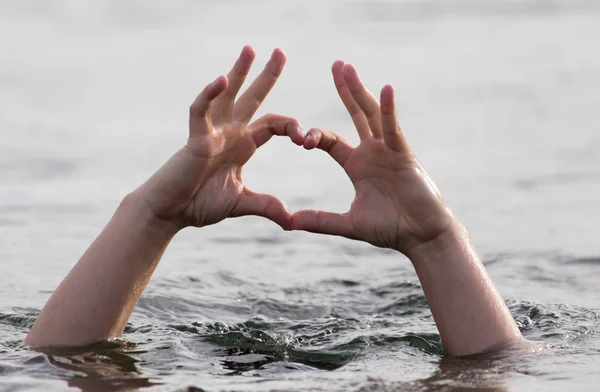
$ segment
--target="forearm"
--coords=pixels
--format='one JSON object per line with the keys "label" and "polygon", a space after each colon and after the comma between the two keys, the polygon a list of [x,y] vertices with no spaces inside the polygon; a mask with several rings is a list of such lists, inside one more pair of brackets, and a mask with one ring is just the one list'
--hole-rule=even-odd
{"label": "forearm", "polygon": [[124,199],[111,220],[54,292],[40,314],[25,340],[26,344],[34,346],[80,346],[121,335],[129,317],[140,297],[168,244],[177,231],[175,225],[158,220],[150,210],[132,193]]}
{"label": "forearm", "polygon": [[269,114],[249,123],[281,73],[285,62],[285,53],[276,48],[264,69],[248,89],[236,100],[236,96],[245,80],[254,58],[254,51],[246,45],[228,76],[220,76],[202,90],[190,107],[189,136],[186,145],[176,153],[147,181],[123,201],[110,222],[55,291],[42,311],[25,340],[26,344],[37,346],[68,345],[83,345],[120,335],[169,242],[179,229],[188,226],[205,227],[231,217],[254,215],[266,217],[286,229],[290,227],[291,215],[284,203],[273,196],[254,193],[245,186],[241,178],[242,168],[258,148],[275,135],[288,135],[295,143],[302,144],[304,140],[298,121],[290,117]]}
{"label": "forearm", "polygon": [[465,229],[458,225],[431,242],[416,247],[407,255],[411,260],[419,278],[446,351],[453,356],[460,356],[479,353],[523,337],[520,332],[509,311],[488,275],[473,246]]}

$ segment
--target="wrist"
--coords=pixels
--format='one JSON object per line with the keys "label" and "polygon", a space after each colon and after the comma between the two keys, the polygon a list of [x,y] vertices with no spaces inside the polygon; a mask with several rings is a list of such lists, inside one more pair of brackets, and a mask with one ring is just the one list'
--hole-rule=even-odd
{"label": "wrist", "polygon": [[469,235],[465,227],[460,222],[455,221],[445,230],[430,240],[415,245],[403,253],[410,259],[413,264],[422,260],[435,260],[446,257],[459,251],[474,252]]}
{"label": "wrist", "polygon": [[117,210],[117,214],[123,214],[128,216],[136,225],[140,225],[145,229],[154,234],[170,237],[174,236],[177,232],[181,230],[184,226],[158,216],[144,197],[139,194],[139,190],[136,190],[123,198]]}

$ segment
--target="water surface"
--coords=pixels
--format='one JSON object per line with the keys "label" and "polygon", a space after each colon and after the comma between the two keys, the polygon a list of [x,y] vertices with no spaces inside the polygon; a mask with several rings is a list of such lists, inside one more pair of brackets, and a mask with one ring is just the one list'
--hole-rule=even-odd
{"label": "water surface", "polygon": [[[596,37],[600,36],[600,8],[594,0],[447,1],[197,1],[13,2],[0,0],[0,390],[110,390],[144,388],[148,390],[264,391],[521,390],[594,390],[599,381],[600,343],[598,332],[600,246],[597,223],[600,219],[600,61]],[[354,63],[373,92],[388,82],[396,86],[401,123],[412,146],[466,227],[525,336],[549,346],[543,354],[506,358],[451,359],[444,356],[433,320],[410,262],[400,255],[349,240],[299,233],[285,233],[269,222],[256,218],[233,219],[213,227],[184,231],[175,238],[133,315],[122,340],[50,355],[29,351],[20,344],[50,294],[108,220],[122,197],[145,179],[186,140],[186,109],[198,90],[228,69],[243,45],[250,43],[258,53],[254,76],[276,46],[288,53],[288,64],[282,78],[260,111],[295,115],[305,127],[318,126],[335,129],[356,144],[358,139],[331,82],[329,67],[338,58]],[[248,187],[280,196],[292,209],[321,208],[341,212],[347,210],[354,191],[340,168],[322,152],[305,152],[285,140],[274,140],[259,151],[244,171]]]}

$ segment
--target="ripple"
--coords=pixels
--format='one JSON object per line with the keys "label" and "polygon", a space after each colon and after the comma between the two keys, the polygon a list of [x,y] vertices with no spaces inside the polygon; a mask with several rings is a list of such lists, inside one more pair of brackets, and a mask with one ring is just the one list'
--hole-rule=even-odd
{"label": "ripple", "polygon": [[378,287],[370,288],[370,292],[377,296],[381,298],[385,298],[391,295],[393,296],[408,290],[420,290],[420,284],[415,281],[400,281],[396,282],[391,282]]}
{"label": "ripple", "polygon": [[533,340],[545,341],[554,344],[562,344],[566,342],[573,342],[583,338],[597,331],[600,320],[599,314],[595,311],[580,307],[573,306],[565,304],[553,304],[547,305],[523,301],[516,302],[508,302],[509,308],[514,316],[521,330],[525,336]]}
{"label": "ripple", "polygon": [[581,257],[579,258],[570,258],[566,260],[563,261],[564,264],[580,264],[594,266],[600,266],[600,257]]}
{"label": "ripple", "polygon": [[34,316],[31,312],[27,311],[27,313],[0,313],[0,324],[5,324],[11,326],[22,328],[26,328],[28,329],[32,327],[37,317],[37,312]]}
{"label": "ripple", "polygon": [[227,358],[219,360],[225,369],[232,371],[236,374],[264,369],[264,365],[279,362],[298,363],[305,366],[325,370],[334,370],[347,364],[377,347],[385,349],[399,344],[418,349],[430,355],[441,355],[443,352],[439,335],[435,334],[404,332],[400,329],[391,328],[386,322],[386,330],[378,328],[377,322],[330,318],[318,319],[297,322],[286,320],[252,319],[242,323],[228,324],[219,322],[213,323],[193,323],[189,325],[171,325],[170,327],[190,337],[196,336],[218,349],[212,352],[213,355]]}
{"label": "ripple", "polygon": [[[120,385],[143,387],[155,385],[170,374],[186,371],[223,376],[257,376],[264,377],[315,371],[344,372],[376,356],[416,355],[436,361],[443,358],[444,352],[418,281],[402,279],[398,276],[357,279],[327,279],[310,284],[282,287],[278,285],[243,281],[230,272],[222,271],[205,279],[165,279],[157,282],[152,290],[144,295],[126,329],[125,340],[106,342],[80,349],[38,353],[19,348],[20,342],[9,345],[5,338],[2,347],[13,358],[0,365],[0,373],[7,374],[36,371],[41,374],[58,375],[72,385],[84,387],[99,386],[107,391]],[[508,305],[520,328],[528,339],[539,340],[561,351],[576,347],[596,333],[599,317],[597,311],[565,304],[547,304],[524,301],[509,301]],[[454,385],[490,385],[489,377],[500,368],[484,368],[468,377],[459,372],[446,370],[438,374],[435,382],[373,384],[373,388],[408,390],[428,389],[432,386],[448,382]],[[24,330],[34,324],[36,311],[30,309],[18,308],[0,314],[0,324]],[[225,297],[214,281],[226,281],[240,292],[233,298]],[[227,318],[239,319],[231,323]]]}
{"label": "ripple", "polygon": [[331,308],[326,305],[321,305],[309,303],[292,303],[271,298],[248,298],[248,302],[254,314],[266,316],[272,318],[284,318],[292,320],[298,320],[311,319],[323,317],[331,313]]}

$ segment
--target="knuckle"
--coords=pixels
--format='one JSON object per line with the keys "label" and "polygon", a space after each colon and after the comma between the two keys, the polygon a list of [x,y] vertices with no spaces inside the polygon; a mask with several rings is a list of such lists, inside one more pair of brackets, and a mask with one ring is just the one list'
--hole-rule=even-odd
{"label": "knuckle", "polygon": [[272,61],[270,61],[265,69],[265,76],[269,79],[273,81],[275,81],[280,75],[281,71],[281,67],[277,67]]}
{"label": "knuckle", "polygon": [[235,72],[240,78],[245,79],[249,73],[251,68],[246,66],[239,66],[235,71]]}
{"label": "knuckle", "polygon": [[369,106],[365,108],[365,111],[364,111],[368,118],[369,117],[373,117],[377,114],[379,110],[378,109],[380,108],[373,106]]}
{"label": "knuckle", "polygon": [[316,129],[312,129],[307,132],[306,137],[310,136],[315,138],[319,136],[319,131]]}
{"label": "knuckle", "polygon": [[321,211],[316,211],[315,216],[315,220],[317,228],[322,228],[323,226],[323,216]]}
{"label": "knuckle", "polygon": [[358,107],[356,106],[351,106],[349,109],[349,111],[352,116],[356,116],[361,114],[362,113]]}
{"label": "knuckle", "polygon": [[329,137],[325,138],[323,138],[323,149],[327,152],[329,153],[336,145],[338,141],[338,139],[336,135],[329,135]]}
{"label": "knuckle", "polygon": [[275,114],[271,113],[269,113],[260,117],[258,121],[270,123],[273,123],[279,116]]}
{"label": "knuckle", "polygon": [[393,106],[389,105],[381,105],[381,113],[386,115],[390,115],[393,114],[394,108]]}
{"label": "knuckle", "polygon": [[252,103],[251,101],[251,106],[258,108],[261,104],[264,99],[264,95],[260,93],[256,92],[253,92],[251,95]]}

